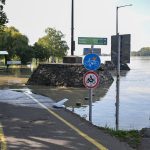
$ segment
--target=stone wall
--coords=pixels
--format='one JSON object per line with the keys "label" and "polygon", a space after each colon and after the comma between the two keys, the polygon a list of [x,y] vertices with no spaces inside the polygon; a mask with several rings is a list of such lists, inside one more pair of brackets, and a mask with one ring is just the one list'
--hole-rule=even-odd
{"label": "stone wall", "polygon": [[[105,67],[109,70],[113,70],[117,69],[117,65],[116,67],[111,61],[105,61]],[[130,69],[128,65],[126,64],[120,64],[120,70],[124,70],[129,71]]]}
{"label": "stone wall", "polygon": [[[82,64],[67,64],[63,63],[65,64],[40,64],[36,70],[33,73],[29,79],[27,83],[29,85],[41,85],[53,86],[57,86],[76,87],[83,87],[83,76],[87,71]],[[113,82],[113,79],[111,75],[105,68],[103,64],[102,64],[100,69],[96,71],[99,74],[100,78],[100,85],[107,84]]]}

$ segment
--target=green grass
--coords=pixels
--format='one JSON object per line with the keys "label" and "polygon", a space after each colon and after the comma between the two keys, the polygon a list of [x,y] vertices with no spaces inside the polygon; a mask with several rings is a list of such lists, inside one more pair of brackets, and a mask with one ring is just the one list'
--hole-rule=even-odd
{"label": "green grass", "polygon": [[133,148],[137,148],[139,145],[141,141],[141,136],[139,131],[137,130],[131,130],[127,131],[119,130],[117,131],[113,129],[109,128],[107,128],[107,127],[103,129],[104,131],[108,133],[112,136],[114,136],[118,138],[122,141],[126,142]]}

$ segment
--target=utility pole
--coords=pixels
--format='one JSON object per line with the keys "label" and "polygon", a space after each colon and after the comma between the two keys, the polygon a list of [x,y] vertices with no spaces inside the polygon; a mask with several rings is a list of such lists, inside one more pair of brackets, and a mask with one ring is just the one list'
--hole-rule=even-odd
{"label": "utility pole", "polygon": [[72,3],[71,6],[72,4],[71,9],[71,55],[74,55],[75,46],[74,35],[74,0],[72,0]]}

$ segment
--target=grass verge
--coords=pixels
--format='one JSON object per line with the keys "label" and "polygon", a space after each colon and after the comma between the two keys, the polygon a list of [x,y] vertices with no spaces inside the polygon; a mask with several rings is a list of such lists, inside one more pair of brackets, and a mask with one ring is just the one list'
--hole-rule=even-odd
{"label": "grass verge", "polygon": [[104,131],[112,136],[116,136],[115,137],[120,139],[122,141],[126,142],[133,148],[137,148],[139,145],[141,141],[142,136],[141,135],[139,131],[137,130],[131,130],[127,131],[121,130],[116,131],[116,130],[109,128],[105,127],[107,128],[103,128]]}

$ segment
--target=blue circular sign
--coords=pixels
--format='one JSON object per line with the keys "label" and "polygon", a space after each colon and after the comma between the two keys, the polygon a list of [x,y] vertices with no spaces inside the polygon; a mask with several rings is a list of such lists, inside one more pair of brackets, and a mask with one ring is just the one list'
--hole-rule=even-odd
{"label": "blue circular sign", "polygon": [[83,62],[84,66],[87,70],[96,70],[100,67],[101,61],[99,56],[95,54],[91,53],[92,54],[87,54],[84,58]]}

